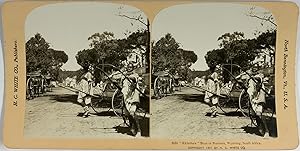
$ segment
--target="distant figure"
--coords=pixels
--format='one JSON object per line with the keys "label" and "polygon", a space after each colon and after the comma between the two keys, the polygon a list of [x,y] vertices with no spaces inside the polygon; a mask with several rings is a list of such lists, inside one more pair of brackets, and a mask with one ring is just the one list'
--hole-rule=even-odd
{"label": "distant figure", "polygon": [[222,91],[221,89],[222,93],[223,94],[224,94],[228,95],[231,91],[233,87],[233,85],[232,81],[228,81],[230,82],[224,84]]}
{"label": "distant figure", "polygon": [[100,83],[97,83],[94,89],[93,94],[102,95],[103,95],[103,94],[105,90],[106,84],[108,84],[103,82],[103,81],[100,81]]}
{"label": "distant figure", "polygon": [[72,88],[76,88],[76,80],[77,76],[73,76],[70,80],[70,87]]}
{"label": "distant figure", "polygon": [[68,87],[70,86],[71,78],[69,77],[68,76],[65,80],[65,86],[69,86]]}
{"label": "distant figure", "polygon": [[211,71],[212,72],[210,76],[208,76],[206,87],[205,98],[204,96],[204,101],[209,104],[211,112],[211,117],[216,117],[217,115],[217,105],[219,100],[220,90],[219,81],[219,77],[218,68],[217,67],[214,67],[210,68]]}
{"label": "distant figure", "polygon": [[207,78],[204,76],[202,76],[199,81],[198,86],[199,87],[204,88],[206,84],[205,79]]}
{"label": "distant figure", "polygon": [[29,100],[33,98],[34,96],[34,86],[33,82],[34,84],[33,78],[30,77],[27,82],[28,89],[27,87],[28,91],[27,89],[27,97]]}
{"label": "distant figure", "polygon": [[87,72],[83,75],[79,84],[79,91],[77,101],[82,105],[83,109],[83,117],[85,117],[85,118],[89,116],[90,111],[89,106],[90,108],[91,99],[91,95],[93,95],[93,89],[92,85],[93,81],[93,76],[92,74],[94,70],[93,67],[90,66]]}
{"label": "distant figure", "polygon": [[194,79],[194,86],[198,87],[200,79],[201,78],[197,77]]}

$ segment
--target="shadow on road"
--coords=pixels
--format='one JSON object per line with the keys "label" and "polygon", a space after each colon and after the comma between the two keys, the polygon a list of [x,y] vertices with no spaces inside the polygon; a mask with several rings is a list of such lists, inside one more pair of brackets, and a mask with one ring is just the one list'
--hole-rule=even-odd
{"label": "shadow on road", "polygon": [[104,112],[96,113],[92,113],[93,115],[102,116],[116,116],[114,112],[112,111],[102,111]]}
{"label": "shadow on road", "polygon": [[[141,136],[145,137],[149,137],[149,118],[140,118],[139,120],[141,132]],[[128,135],[132,136],[132,133],[130,131],[130,127],[123,123],[119,125],[118,125],[114,127],[113,127],[117,133],[125,134]]]}
{"label": "shadow on road", "polygon": [[[276,118],[272,117],[268,117],[270,118],[267,118],[267,125],[269,132],[270,137],[277,137],[277,129]],[[259,135],[261,136],[261,135],[258,130],[258,126],[257,128],[254,124],[250,125],[252,124],[248,125],[241,128],[247,133]]]}
{"label": "shadow on road", "polygon": [[120,125],[113,127],[117,133],[125,134],[128,135],[132,136],[131,131],[130,133],[130,128],[127,126]]}
{"label": "shadow on road", "polygon": [[80,105],[77,101],[77,95],[71,94],[63,94],[59,95],[55,95],[50,97],[50,100],[54,100],[58,102],[67,103],[72,103]]}
{"label": "shadow on road", "polygon": [[201,102],[207,104],[203,101],[204,99],[204,94],[176,94],[174,95],[179,97],[179,99],[185,100],[183,101],[194,102]]}
{"label": "shadow on road", "polygon": [[244,117],[244,116],[241,112],[237,111],[233,111],[224,113],[222,113],[226,116],[239,117]]}
{"label": "shadow on road", "polygon": [[[113,111],[104,111],[99,113],[94,112],[96,113],[90,113],[90,115],[103,116],[108,116],[112,117],[116,116]],[[82,112],[80,113],[78,113],[77,116],[79,117],[83,117],[84,113]]]}
{"label": "shadow on road", "polygon": [[[67,103],[71,103],[79,105],[80,105],[82,104],[78,103],[77,99],[78,95],[74,94],[62,94],[60,95],[54,95],[50,97],[50,100],[54,100],[58,102]],[[104,100],[100,102],[102,103],[98,105],[100,106],[98,107],[105,108],[110,108],[111,106],[111,98],[102,98]],[[98,101],[96,100],[101,98],[93,98],[92,98],[92,101]]]}
{"label": "shadow on road", "polygon": [[[235,111],[226,112],[226,113],[219,111],[217,115],[218,116],[223,116],[238,117],[244,117],[244,116],[241,112]],[[204,116],[211,116],[211,113],[208,113]]]}

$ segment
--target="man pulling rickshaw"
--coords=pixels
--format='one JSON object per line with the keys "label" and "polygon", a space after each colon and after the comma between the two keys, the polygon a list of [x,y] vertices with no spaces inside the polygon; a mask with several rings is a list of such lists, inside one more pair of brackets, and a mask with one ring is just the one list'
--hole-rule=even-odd
{"label": "man pulling rickshaw", "polygon": [[255,68],[252,68],[242,73],[236,77],[236,79],[240,79],[244,81],[247,85],[247,93],[249,98],[250,106],[253,115],[249,116],[254,116],[257,124],[258,130],[262,136],[266,137],[269,136],[269,132],[266,120],[266,118],[263,114],[265,109],[266,101],[266,90],[264,84],[264,73],[255,71]]}
{"label": "man pulling rickshaw", "polygon": [[[121,105],[124,112],[119,116],[122,116],[125,124],[128,119],[129,123],[130,133],[134,136],[141,135],[139,120],[137,112],[140,102],[140,95],[145,95],[143,93],[143,89],[139,87],[139,81],[141,81],[141,78],[137,71],[135,66],[129,62],[125,66],[124,68],[113,73],[109,75],[100,68],[97,68],[106,76],[106,80],[110,81],[114,85],[116,86],[118,90],[122,93],[122,98]],[[91,97],[94,97],[92,88],[93,78],[92,74],[94,69],[90,67],[88,71],[83,76],[81,81],[79,85],[78,94],[78,102],[82,104],[84,112],[83,117],[88,117],[89,113],[89,106],[91,106]],[[120,85],[116,84],[115,80],[120,79]],[[110,66],[115,68],[113,65],[103,64],[103,66]]]}
{"label": "man pulling rickshaw", "polygon": [[125,111],[125,117],[126,115],[129,121],[130,131],[131,132],[133,136],[139,135],[140,137],[141,133],[140,126],[138,117],[136,113],[140,103],[140,92],[137,90],[140,89],[136,86],[138,86],[139,75],[135,72],[133,64],[129,64],[127,67],[127,70],[126,74],[128,78],[123,77],[122,84],[122,92],[124,97]]}

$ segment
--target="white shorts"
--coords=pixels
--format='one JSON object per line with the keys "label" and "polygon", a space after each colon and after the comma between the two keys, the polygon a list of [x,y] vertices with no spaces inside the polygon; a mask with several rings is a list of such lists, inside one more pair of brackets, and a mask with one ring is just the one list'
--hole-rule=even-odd
{"label": "white shorts", "polygon": [[137,104],[139,104],[135,102],[133,103],[129,102],[125,102],[125,106],[127,114],[128,115],[129,114],[130,115],[134,115],[137,110]]}
{"label": "white shorts", "polygon": [[256,115],[261,115],[263,112],[263,104],[259,103],[251,102],[251,106]]}
{"label": "white shorts", "polygon": [[91,103],[91,96],[87,96],[86,94],[80,92],[79,91],[77,100],[80,104],[81,103],[84,101],[85,104],[87,105]]}

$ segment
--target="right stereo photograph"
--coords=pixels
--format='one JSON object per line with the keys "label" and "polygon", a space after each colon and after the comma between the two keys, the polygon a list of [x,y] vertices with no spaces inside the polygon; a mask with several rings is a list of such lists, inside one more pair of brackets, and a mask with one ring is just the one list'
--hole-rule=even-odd
{"label": "right stereo photograph", "polygon": [[162,10],[156,15],[152,25],[152,37],[151,46],[152,50],[151,67],[151,123],[150,129],[152,138],[171,139],[267,139],[277,139],[277,126],[275,102],[275,59],[277,26],[275,18],[271,12],[261,7],[249,5],[224,3],[202,3],[200,4],[188,4],[171,6]]}

